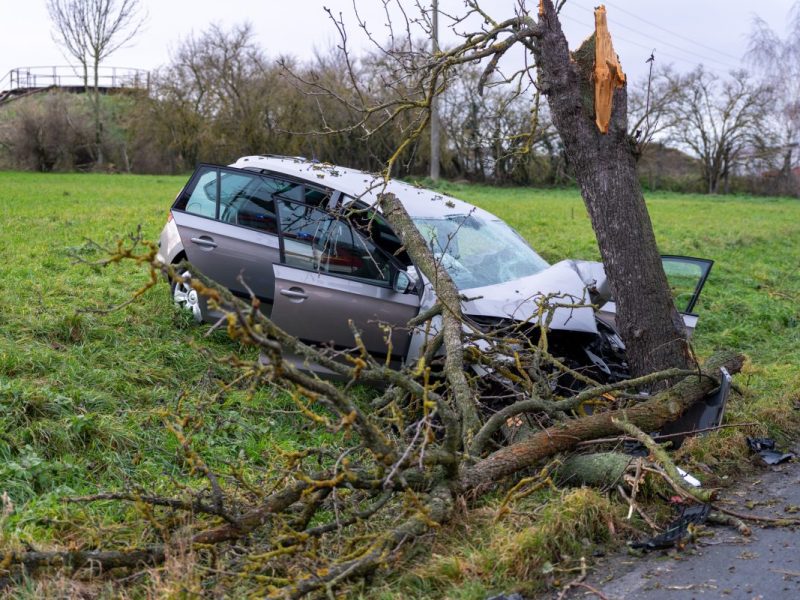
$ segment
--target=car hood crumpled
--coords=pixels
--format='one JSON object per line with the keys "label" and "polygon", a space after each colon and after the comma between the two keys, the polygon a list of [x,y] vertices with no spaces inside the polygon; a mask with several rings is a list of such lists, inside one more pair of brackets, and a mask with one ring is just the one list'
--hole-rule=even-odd
{"label": "car hood crumpled", "polygon": [[[462,295],[467,298],[462,307],[464,314],[476,316],[536,322],[540,303],[544,297],[553,294],[559,295],[550,299],[550,304],[588,304],[589,300],[586,285],[570,260],[560,262],[537,274],[508,282],[484,287],[461,290]],[[588,305],[580,308],[556,307],[550,325],[550,329],[597,333],[594,309]]]}

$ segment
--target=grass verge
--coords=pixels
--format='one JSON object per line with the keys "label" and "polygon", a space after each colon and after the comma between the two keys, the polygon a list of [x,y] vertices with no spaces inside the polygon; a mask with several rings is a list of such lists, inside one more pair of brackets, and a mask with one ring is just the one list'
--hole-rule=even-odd
{"label": "grass verge", "polygon": [[[0,547],[95,547],[109,541],[132,544],[158,534],[141,507],[112,502],[63,504],[62,497],[136,488],[169,495],[178,486],[197,484],[187,473],[178,442],[164,425],[180,420],[196,448],[211,465],[239,465],[254,482],[268,478],[277,449],[337,443],[332,437],[304,430],[286,397],[275,389],[248,390],[224,385],[231,375],[224,361],[204,358],[200,348],[218,356],[245,351],[220,333],[209,336],[172,308],[165,285],[123,311],[109,314],[94,312],[125,301],[148,277],[132,266],[97,269],[80,262],[102,257],[87,239],[108,245],[141,226],[146,238],[155,240],[166,218],[168,206],[186,178],[115,175],[0,173],[0,248],[5,256],[0,312],[0,493],[5,492],[14,508],[0,523]],[[733,397],[727,415],[728,422],[757,422],[748,432],[772,435],[784,441],[797,433],[800,414],[800,280],[795,273],[800,262],[800,202],[786,199],[655,194],[647,199],[662,252],[707,257],[717,261],[697,309],[701,319],[693,344],[701,357],[719,348],[738,348],[750,355],[750,364],[738,381],[745,395]],[[465,513],[407,573],[364,594],[382,597],[482,598],[490,591],[517,586],[523,579],[529,591],[564,576],[574,567],[582,542],[606,543],[615,527],[615,507],[602,493],[577,490],[540,494],[513,508],[519,516],[496,525],[487,515],[495,513],[499,500],[491,499]],[[598,259],[596,246],[586,212],[576,190],[507,189],[443,184],[441,190],[482,206],[508,221],[551,263],[566,258]],[[24,597],[57,596],[72,586],[88,586],[92,595],[103,597],[199,586],[196,556],[176,556],[190,568],[186,580],[156,571],[123,590],[105,581],[27,580],[13,592]],[[688,444],[683,456],[714,473],[707,480],[718,484],[748,463],[741,430],[727,429]]]}

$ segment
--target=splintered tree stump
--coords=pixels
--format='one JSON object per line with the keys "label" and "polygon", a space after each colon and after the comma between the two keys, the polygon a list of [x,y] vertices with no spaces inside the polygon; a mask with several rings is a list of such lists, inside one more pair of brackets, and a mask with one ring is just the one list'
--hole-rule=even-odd
{"label": "splintered tree stump", "polygon": [[617,55],[614,50],[608,26],[605,7],[601,5],[595,11],[595,34],[594,38],[595,54],[594,77],[595,87],[594,102],[596,125],[602,133],[608,133],[612,110],[614,91],[625,84],[626,79]]}

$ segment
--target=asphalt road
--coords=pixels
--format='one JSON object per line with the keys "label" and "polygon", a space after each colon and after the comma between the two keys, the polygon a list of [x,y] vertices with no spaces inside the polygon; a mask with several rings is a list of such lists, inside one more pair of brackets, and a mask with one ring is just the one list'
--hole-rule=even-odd
{"label": "asphalt road", "polygon": [[[602,596],[583,588],[574,588],[568,596],[573,599],[606,597],[610,600],[676,600],[708,598],[782,600],[800,599],[800,527],[763,527],[750,523],[753,535],[746,537],[727,527],[713,526],[705,530],[714,535],[701,537],[682,551],[657,551],[640,558],[622,552],[599,559],[586,583],[600,592]],[[733,510],[763,516],[800,519],[800,461],[764,468],[723,493],[720,504]]]}

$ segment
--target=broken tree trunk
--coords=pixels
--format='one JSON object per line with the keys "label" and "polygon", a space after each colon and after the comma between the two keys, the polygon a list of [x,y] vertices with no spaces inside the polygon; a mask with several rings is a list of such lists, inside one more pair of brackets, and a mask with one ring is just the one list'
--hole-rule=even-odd
{"label": "broken tree trunk", "polygon": [[718,354],[710,358],[704,366],[704,375],[690,376],[668,389],[639,404],[629,408],[599,413],[555,425],[513,445],[499,449],[484,459],[463,469],[459,480],[462,490],[471,490],[494,483],[522,469],[533,465],[547,457],[573,449],[580,441],[616,435],[620,431],[614,420],[625,420],[646,431],[655,431],[665,424],[675,420],[689,407],[703,398],[718,385],[717,377],[720,367],[725,367],[731,373],[739,373],[744,361],[743,355],[728,352]]}
{"label": "broken tree trunk", "polygon": [[[585,43],[596,47],[579,49],[572,59],[552,0],[542,0],[533,47],[540,78],[540,89],[546,94],[554,123],[563,141],[568,159],[573,168],[596,235],[599,248],[617,305],[619,333],[626,345],[628,359],[633,377],[674,367],[687,368],[690,362],[683,323],[675,308],[663,269],[652,226],[638,180],[632,144],[627,135],[627,94],[621,69],[608,39],[603,41],[609,30],[599,30]],[[593,64],[599,55],[604,58],[609,80],[599,82],[598,96],[610,97],[607,107],[594,108],[595,93],[588,93],[594,88],[597,69],[604,67]],[[605,133],[596,125],[601,112],[609,109],[608,126]]]}
{"label": "broken tree trunk", "polygon": [[594,70],[595,95],[594,107],[597,127],[603,133],[608,133],[609,123],[610,123],[615,90],[625,85],[626,79],[617,55],[614,50],[610,33],[608,29],[606,12],[605,7],[601,5],[595,11],[595,59]]}

